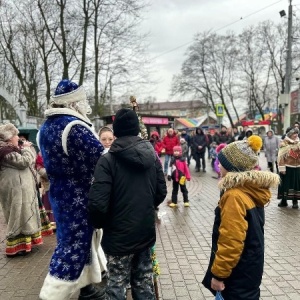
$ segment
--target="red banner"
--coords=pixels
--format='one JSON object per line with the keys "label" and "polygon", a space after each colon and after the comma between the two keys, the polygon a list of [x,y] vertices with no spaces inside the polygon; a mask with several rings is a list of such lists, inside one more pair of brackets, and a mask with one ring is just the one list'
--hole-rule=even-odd
{"label": "red banner", "polygon": [[297,114],[299,112],[298,107],[298,90],[294,91],[291,94],[290,109],[290,113],[293,114]]}
{"label": "red banner", "polygon": [[[168,125],[169,123],[169,122],[168,118],[149,117],[142,117],[142,122],[143,120],[144,124],[155,125]],[[115,115],[113,115],[112,118],[113,122],[115,118]]]}
{"label": "red banner", "polygon": [[244,126],[262,125],[270,125],[270,120],[266,120],[256,121],[250,120],[248,121],[241,121],[241,125]]}

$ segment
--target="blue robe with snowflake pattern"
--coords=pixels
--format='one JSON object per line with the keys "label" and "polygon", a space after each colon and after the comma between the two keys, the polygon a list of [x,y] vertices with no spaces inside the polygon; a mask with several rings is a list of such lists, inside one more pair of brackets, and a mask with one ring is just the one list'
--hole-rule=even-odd
{"label": "blue robe with snowflake pattern", "polygon": [[[65,288],[66,296],[60,294],[59,299],[68,299],[71,293],[84,286],[93,282],[93,272],[91,254],[91,243],[93,232],[93,228],[89,222],[87,214],[88,193],[91,185],[94,169],[99,158],[104,150],[96,135],[90,127],[91,125],[86,119],[75,113],[65,114],[56,113],[60,109],[52,109],[52,113],[47,116],[47,119],[39,131],[38,140],[44,163],[50,182],[50,201],[54,214],[57,227],[56,231],[57,239],[57,245],[51,260],[49,269],[49,273],[46,278],[40,295],[41,299],[56,299],[49,294],[58,288],[62,294]],[[71,110],[69,109],[61,109],[63,113]]]}

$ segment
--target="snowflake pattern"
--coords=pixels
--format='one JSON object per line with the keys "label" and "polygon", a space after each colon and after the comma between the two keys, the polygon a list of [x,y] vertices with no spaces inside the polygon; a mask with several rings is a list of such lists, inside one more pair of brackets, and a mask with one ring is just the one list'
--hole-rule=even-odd
{"label": "snowflake pattern", "polygon": [[78,157],[78,160],[82,161],[80,160],[84,161],[85,160],[85,156],[86,156],[84,152],[83,151],[79,151],[78,154],[77,159]]}
{"label": "snowflake pattern", "polygon": [[75,194],[78,195],[82,194],[83,192],[84,191],[80,188],[75,188],[74,191]]}
{"label": "snowflake pattern", "polygon": [[82,165],[80,169],[82,172],[86,172],[87,171],[87,167],[83,165]]}
{"label": "snowflake pattern", "polygon": [[77,219],[81,218],[81,211],[76,211],[74,214],[74,218]]}
{"label": "snowflake pattern", "polygon": [[69,225],[69,229],[72,231],[77,231],[75,230],[79,227],[79,223],[78,225],[75,221],[73,222]]}
{"label": "snowflake pattern", "polygon": [[78,260],[79,257],[78,254],[75,254],[71,256],[71,259],[74,263],[74,261]]}
{"label": "snowflake pattern", "polygon": [[76,237],[77,237],[81,239],[83,237],[84,233],[83,231],[79,231],[76,233]]}
{"label": "snowflake pattern", "polygon": [[73,198],[73,202],[75,206],[80,206],[84,205],[84,199],[80,196],[75,197]]}
{"label": "snowflake pattern", "polygon": [[66,263],[63,263],[62,270],[63,271],[68,271],[70,269],[70,265]]}
{"label": "snowflake pattern", "polygon": [[63,150],[61,141],[63,130],[71,121],[78,120],[76,117],[65,115],[56,115],[48,118],[42,126],[40,130],[40,144],[46,170],[50,180],[50,200],[59,225],[57,228],[57,245],[51,260],[49,268],[50,275],[61,280],[68,281],[73,281],[78,279],[85,265],[91,265],[91,259],[90,251],[93,229],[89,223],[87,216],[87,197],[95,166],[103,150],[102,146],[94,134],[83,126],[79,125],[74,125],[71,129],[68,136],[67,143],[69,155],[66,155]]}

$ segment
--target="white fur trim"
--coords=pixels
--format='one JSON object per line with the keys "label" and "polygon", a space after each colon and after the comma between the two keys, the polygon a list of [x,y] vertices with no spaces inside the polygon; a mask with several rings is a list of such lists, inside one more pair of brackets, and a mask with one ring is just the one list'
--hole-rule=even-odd
{"label": "white fur trim", "polygon": [[100,270],[100,281],[102,280],[101,275],[102,271],[107,271],[107,262],[106,257],[103,250],[101,246],[101,242],[103,234],[103,230],[101,229],[95,229],[92,238],[91,250],[92,252],[92,266],[93,264],[96,268],[96,270]]}
{"label": "white fur trim", "polygon": [[67,300],[77,291],[81,288],[92,283],[98,283],[102,281],[101,272],[106,270],[106,264],[107,262],[103,251],[100,245],[100,243],[102,236],[102,229],[98,230],[93,233],[91,248],[92,256],[92,264],[88,266],[85,266],[78,280],[72,282],[59,279],[52,276],[48,273],[44,281],[39,297],[43,300]]}
{"label": "white fur trim", "polygon": [[285,165],[283,166],[278,166],[279,172],[285,172],[286,170],[286,166]]}
{"label": "white fur trim", "polygon": [[36,138],[36,143],[39,149],[40,149],[40,131],[38,131]]}
{"label": "white fur trim", "polygon": [[107,154],[110,149],[111,148],[104,148],[103,153],[102,151],[102,155],[106,154],[106,152]]}
{"label": "white fur trim", "polygon": [[295,138],[297,139],[292,140],[294,139],[291,139],[287,134],[284,139],[285,140],[291,143],[291,144],[295,144],[299,142],[299,137]]}
{"label": "white fur trim", "polygon": [[51,96],[50,103],[54,103],[58,105],[66,105],[72,103],[81,101],[85,101],[87,100],[86,93],[83,87],[81,86],[75,90],[69,93],[53,96],[52,97]]}
{"label": "white fur trim", "polygon": [[69,134],[72,127],[72,126],[76,125],[80,125],[86,128],[92,132],[98,141],[99,138],[95,131],[86,123],[80,120],[75,120],[71,122],[65,127],[65,128],[62,134],[62,146],[64,151],[68,156],[67,143],[67,139]]}
{"label": "white fur trim", "polygon": [[45,110],[45,117],[56,115],[70,115],[75,117],[86,122],[91,125],[92,125],[92,122],[85,116],[77,112],[76,111],[69,108],[52,108]]}

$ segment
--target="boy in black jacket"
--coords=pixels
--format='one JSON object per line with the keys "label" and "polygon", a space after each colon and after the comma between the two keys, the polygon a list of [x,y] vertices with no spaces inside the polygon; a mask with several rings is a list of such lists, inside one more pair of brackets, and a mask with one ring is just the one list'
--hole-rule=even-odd
{"label": "boy in black jacket", "polygon": [[111,146],[110,150],[99,159],[95,170],[94,181],[89,193],[89,202],[88,207],[90,219],[94,227],[103,229],[102,247],[107,257],[108,280],[107,285],[107,299],[125,299],[126,287],[130,281],[133,299],[154,299],[152,273],[152,264],[150,251],[156,240],[155,223],[155,209],[164,199],[167,193],[165,180],[161,164],[150,142],[139,137],[139,121],[135,112],[130,109],[122,109],[117,112],[113,125],[113,131],[117,138]]}

